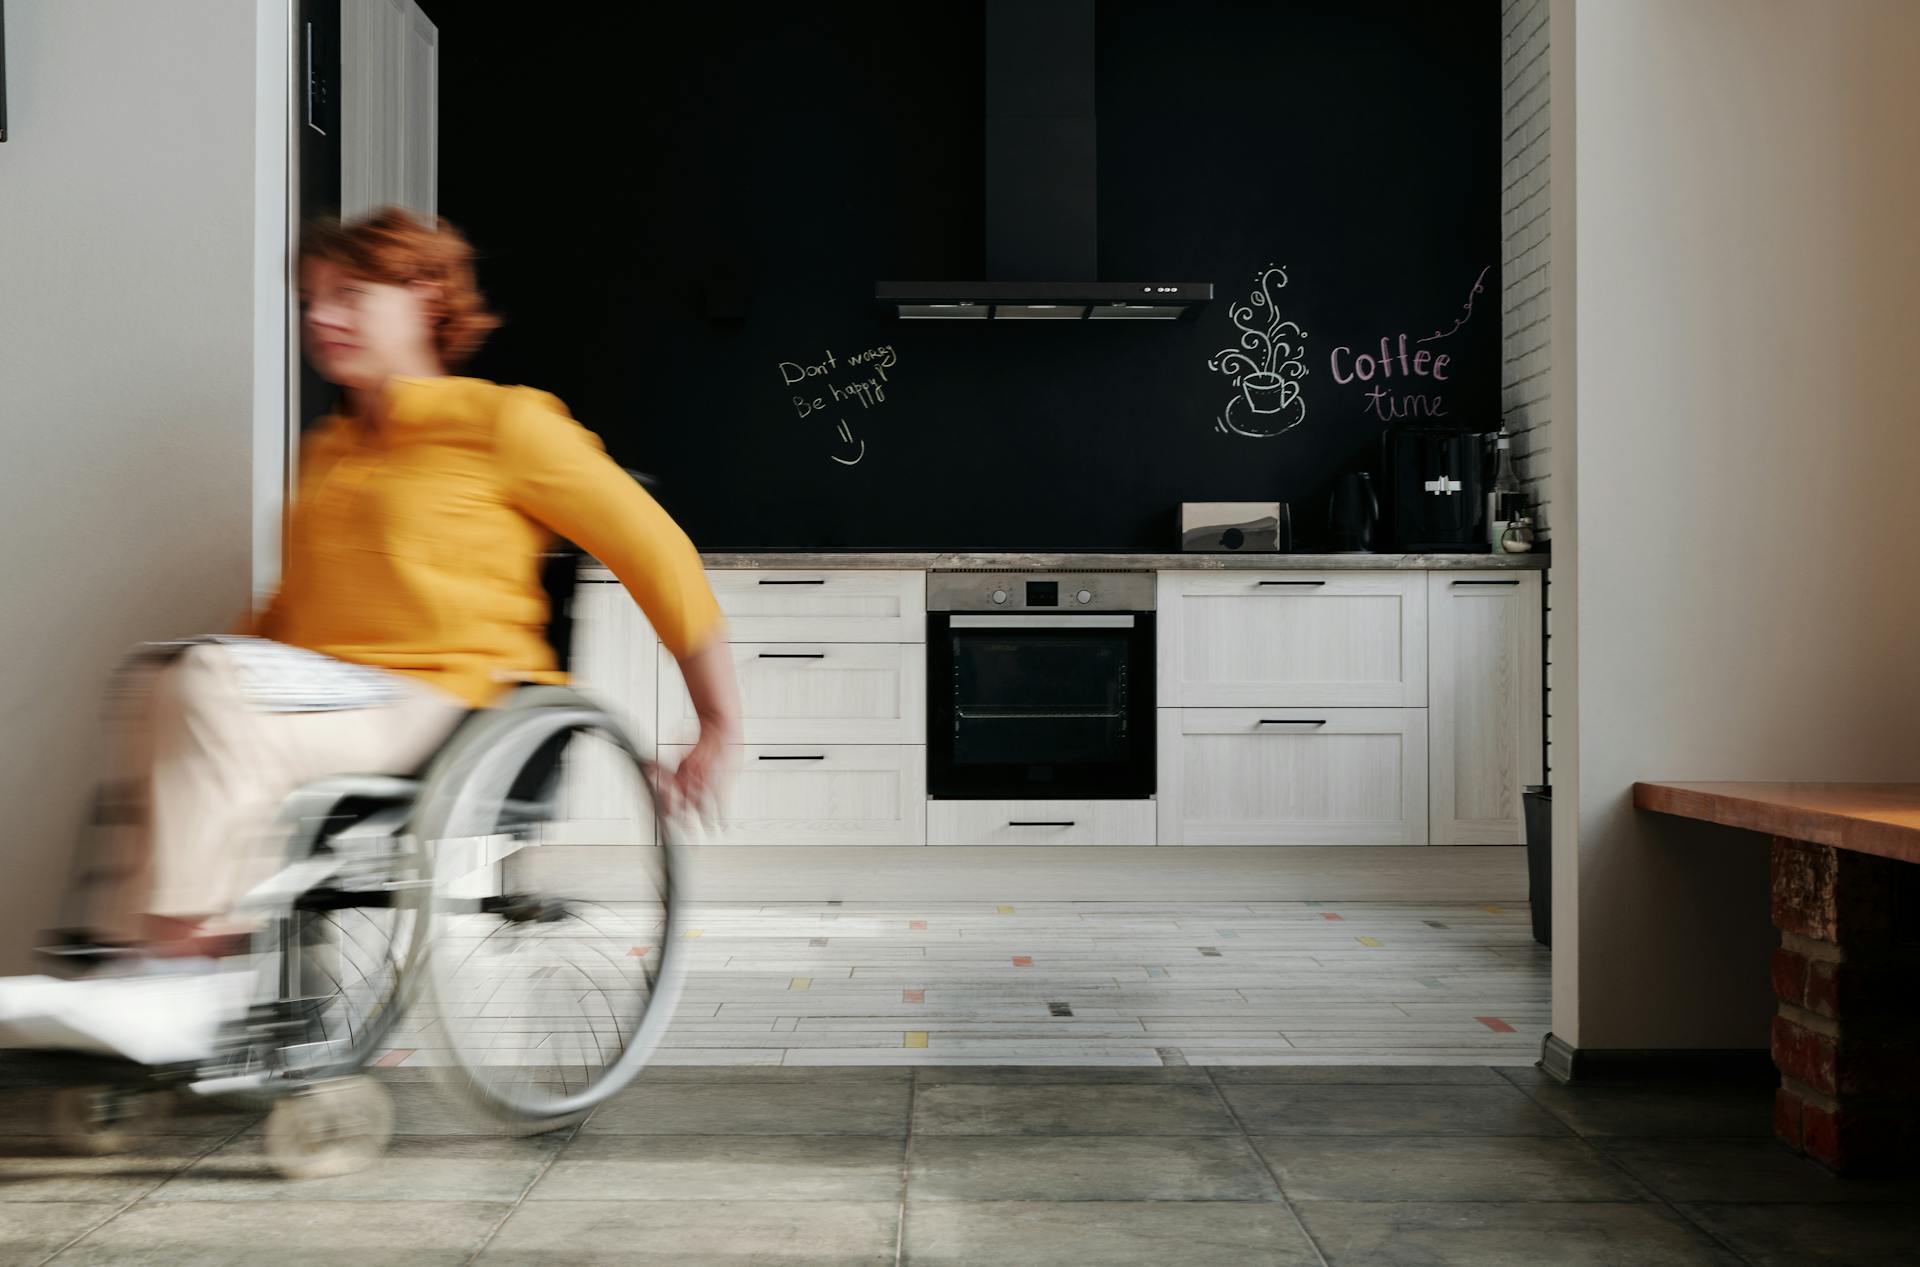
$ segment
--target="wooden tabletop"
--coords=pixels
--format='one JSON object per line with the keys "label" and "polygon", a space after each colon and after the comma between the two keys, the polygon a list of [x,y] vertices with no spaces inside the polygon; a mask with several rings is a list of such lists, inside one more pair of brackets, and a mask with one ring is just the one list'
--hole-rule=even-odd
{"label": "wooden tabletop", "polygon": [[1639,782],[1634,785],[1634,804],[1639,808],[1912,862],[1920,862],[1920,783],[1721,782]]}

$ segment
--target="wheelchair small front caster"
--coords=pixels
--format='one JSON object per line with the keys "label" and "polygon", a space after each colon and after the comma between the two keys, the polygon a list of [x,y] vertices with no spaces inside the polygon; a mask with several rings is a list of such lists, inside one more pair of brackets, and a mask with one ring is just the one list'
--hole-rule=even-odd
{"label": "wheelchair small front caster", "polygon": [[65,1152],[82,1155],[108,1155],[129,1152],[139,1146],[144,1138],[159,1133],[172,1103],[168,1093],[103,1085],[61,1088],[53,1094],[48,1111],[48,1130]]}
{"label": "wheelchair small front caster", "polygon": [[316,1083],[274,1103],[265,1121],[263,1142],[267,1159],[281,1175],[291,1179],[311,1179],[352,1173],[380,1158],[393,1134],[394,1112],[390,1097],[380,1084],[365,1076],[350,1076]]}

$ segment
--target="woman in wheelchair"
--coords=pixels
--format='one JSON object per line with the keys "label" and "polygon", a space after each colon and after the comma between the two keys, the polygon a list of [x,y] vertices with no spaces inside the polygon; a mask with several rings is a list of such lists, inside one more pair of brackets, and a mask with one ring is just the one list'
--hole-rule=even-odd
{"label": "woman in wheelchair", "polygon": [[358,222],[312,224],[298,249],[304,349],[315,371],[341,389],[343,406],[306,435],[287,532],[283,581],[272,601],[235,631],[323,657],[304,694],[261,708],[259,647],[202,642],[147,670],[146,689],[133,691],[124,798],[115,810],[120,862],[93,920],[95,932],[156,956],[219,953],[248,927],[228,917],[236,899],[284,864],[280,842],[268,842],[281,803],[296,789],[328,774],[405,775],[417,770],[471,710],[488,708],[517,684],[565,682],[544,635],[550,605],[541,583],[542,556],[562,537],[604,562],[632,595],[679,666],[701,724],[697,743],[655,789],[664,809],[708,805],[737,727],[736,689],[718,608],[690,539],[551,394],[452,375],[496,325],[476,287],[470,247],[454,229],[391,208]]}

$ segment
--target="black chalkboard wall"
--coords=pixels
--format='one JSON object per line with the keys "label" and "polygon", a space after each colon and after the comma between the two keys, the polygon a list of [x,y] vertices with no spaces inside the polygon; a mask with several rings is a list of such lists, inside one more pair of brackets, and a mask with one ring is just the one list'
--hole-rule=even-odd
{"label": "black chalkboard wall", "polygon": [[[1169,549],[1182,500],[1287,500],[1303,547],[1319,538],[1328,486],[1343,470],[1378,469],[1383,412],[1411,411],[1477,430],[1499,424],[1499,5],[1418,0],[1101,0],[1098,7],[1099,271],[1106,280],[1212,281],[1216,300],[1181,322],[905,322],[875,309],[876,280],[982,278],[982,14],[979,2],[850,0],[779,6],[709,0],[694,6],[589,6],[531,23],[492,6],[441,5],[441,205],[483,251],[482,281],[507,320],[470,372],[558,392],[622,462],[659,476],[659,496],[703,548]],[[1300,327],[1298,403],[1258,413],[1238,363],[1209,367],[1241,339],[1232,319],[1270,265],[1286,269],[1253,324],[1279,316]],[[1402,337],[1445,376],[1351,378]],[[828,365],[824,374],[790,385],[796,367]]]}

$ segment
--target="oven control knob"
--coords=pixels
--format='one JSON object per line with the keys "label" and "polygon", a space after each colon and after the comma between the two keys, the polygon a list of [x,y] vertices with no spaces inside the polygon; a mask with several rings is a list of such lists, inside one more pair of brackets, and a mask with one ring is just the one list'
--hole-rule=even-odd
{"label": "oven control knob", "polygon": [[1084,605],[1090,603],[1094,597],[1090,590],[1082,589],[1076,595],[1077,602]]}
{"label": "oven control knob", "polygon": [[1008,601],[1009,593],[1004,589],[997,589],[992,592],[991,597],[992,602],[998,605],[1004,604]]}

